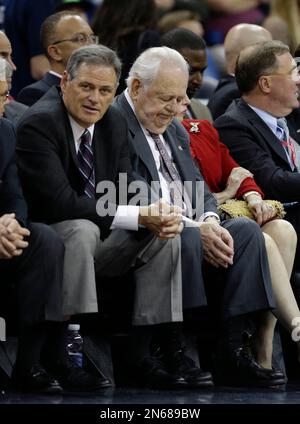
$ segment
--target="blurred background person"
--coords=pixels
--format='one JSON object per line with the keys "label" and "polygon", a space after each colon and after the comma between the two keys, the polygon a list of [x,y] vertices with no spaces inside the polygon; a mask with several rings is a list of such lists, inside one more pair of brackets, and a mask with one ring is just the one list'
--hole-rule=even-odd
{"label": "blurred background person", "polygon": [[41,44],[50,64],[50,70],[44,75],[42,79],[23,88],[19,93],[17,99],[20,102],[29,106],[35,103],[40,98],[54,85],[59,85],[63,73],[66,67],[69,58],[73,51],[82,46],[92,44],[98,43],[98,37],[94,35],[87,21],[75,12],[67,11],[58,12],[46,18],[41,27]]}
{"label": "blurred background person", "polygon": [[37,5],[36,0],[5,0],[5,32],[11,43],[14,53],[14,61],[17,67],[14,77],[14,84],[11,91],[12,96],[16,96],[21,89],[35,80],[39,80],[49,69],[49,61],[43,53],[40,43],[40,27],[45,18],[54,12],[55,8],[55,4],[54,0],[43,0],[42,4]]}
{"label": "blurred background person", "polygon": [[160,37],[156,29],[157,9],[154,0],[132,0],[128,3],[123,0],[104,0],[96,12],[92,26],[94,33],[99,36],[100,42],[105,45],[116,51],[122,62],[122,71],[117,94],[123,91],[126,87],[125,80],[133,63],[140,53],[147,48],[160,45]]}
{"label": "blurred background person", "polygon": [[272,39],[270,32],[261,26],[244,23],[233,26],[228,32],[225,39],[224,44],[226,67],[227,73],[219,82],[214,93],[213,94],[210,99],[208,105],[214,119],[224,114],[226,110],[233,100],[240,97],[240,93],[235,78],[235,71],[236,61],[241,51],[247,47],[253,44],[265,41],[268,41]]}
{"label": "blurred background person", "polygon": [[[270,0],[270,16],[268,20],[268,26],[280,19],[286,24],[288,31],[289,35],[289,39],[287,43],[290,48],[293,54],[297,46],[300,42],[300,0]],[[274,37],[272,38],[285,42],[285,40],[280,38]],[[282,22],[280,25],[282,26]]]}

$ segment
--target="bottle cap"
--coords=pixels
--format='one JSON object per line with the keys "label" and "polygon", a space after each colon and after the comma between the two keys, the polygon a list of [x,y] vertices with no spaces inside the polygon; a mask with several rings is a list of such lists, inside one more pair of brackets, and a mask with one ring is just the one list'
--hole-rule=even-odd
{"label": "bottle cap", "polygon": [[68,326],[68,330],[73,331],[79,331],[80,329],[80,325],[78,324],[69,324]]}

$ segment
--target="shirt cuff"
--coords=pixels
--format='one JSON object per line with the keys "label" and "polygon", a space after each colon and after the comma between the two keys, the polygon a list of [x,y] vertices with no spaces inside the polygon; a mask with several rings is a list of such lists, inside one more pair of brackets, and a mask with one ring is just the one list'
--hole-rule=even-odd
{"label": "shirt cuff", "polygon": [[243,199],[246,200],[248,196],[252,195],[256,195],[260,197],[261,197],[260,193],[256,191],[249,191],[243,194]]}
{"label": "shirt cuff", "polygon": [[220,218],[219,215],[213,212],[206,212],[200,216],[199,221],[200,222],[204,222],[208,217],[212,217],[216,218],[217,221],[220,222]]}
{"label": "shirt cuff", "polygon": [[120,229],[137,231],[138,229],[139,206],[125,205],[119,205],[117,209],[117,211],[110,228],[111,230],[116,229]]}

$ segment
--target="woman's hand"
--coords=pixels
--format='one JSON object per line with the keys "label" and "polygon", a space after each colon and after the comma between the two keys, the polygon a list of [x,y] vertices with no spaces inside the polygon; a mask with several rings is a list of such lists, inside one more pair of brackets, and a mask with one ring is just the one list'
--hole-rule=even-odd
{"label": "woman's hand", "polygon": [[271,205],[270,205],[263,201],[259,194],[255,194],[247,196],[247,204],[249,209],[255,218],[256,221],[260,226],[272,219],[276,216],[276,212],[275,208]]}
{"label": "woman's hand", "polygon": [[241,184],[246,178],[253,177],[252,173],[246,169],[241,167],[235,167],[237,168],[233,168],[227,180],[226,189],[226,190],[231,196],[230,198],[236,197],[235,196]]}

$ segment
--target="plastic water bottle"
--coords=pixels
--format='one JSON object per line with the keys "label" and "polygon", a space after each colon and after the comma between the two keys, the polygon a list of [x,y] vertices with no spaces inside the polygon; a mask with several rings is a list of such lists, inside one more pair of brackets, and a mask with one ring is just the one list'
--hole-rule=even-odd
{"label": "plastic water bottle", "polygon": [[68,327],[68,337],[67,348],[70,359],[76,364],[80,367],[82,367],[83,363],[83,340],[79,332],[80,328],[80,324],[69,324]]}

